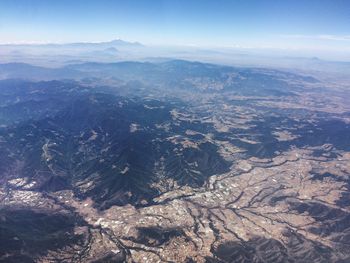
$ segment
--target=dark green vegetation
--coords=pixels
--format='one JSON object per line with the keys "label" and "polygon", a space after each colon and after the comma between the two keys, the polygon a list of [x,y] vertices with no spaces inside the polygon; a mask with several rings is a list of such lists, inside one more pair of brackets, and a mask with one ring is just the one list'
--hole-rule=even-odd
{"label": "dark green vegetation", "polygon": [[[42,82],[38,83],[23,83],[18,93],[25,101],[20,102],[18,106],[10,105],[4,107],[8,111],[13,108],[14,112],[3,116],[3,123],[10,124],[0,131],[3,141],[1,167],[6,167],[4,174],[12,175],[14,171],[37,182],[33,189],[41,191],[54,191],[73,189],[78,196],[91,196],[102,209],[114,205],[123,205],[130,202],[137,205],[143,199],[150,202],[156,195],[160,194],[159,190],[151,188],[151,184],[159,180],[157,170],[164,170],[164,177],[173,179],[180,185],[201,186],[208,176],[226,171],[229,164],[216,152],[217,147],[209,143],[193,148],[180,149],[166,138],[186,132],[186,125],[173,128],[170,113],[171,107],[159,101],[132,100],[93,91],[89,92],[73,83]],[[155,125],[170,124],[170,130],[157,129]],[[83,182],[91,180],[95,182],[89,187],[81,186]],[[140,130],[132,131],[132,124],[140,126]],[[197,128],[205,130],[206,126],[198,123]],[[43,109],[37,104],[50,106]],[[26,112],[31,115],[25,117]],[[35,95],[31,96],[33,90]]]}
{"label": "dark green vegetation", "polygon": [[9,254],[13,256],[7,257],[5,261],[0,260],[2,262],[33,262],[33,255],[36,256],[44,255],[47,250],[55,250],[71,244],[78,243],[80,242],[80,236],[74,234],[74,226],[78,223],[73,216],[60,214],[48,214],[28,209],[2,209],[0,212],[0,255]]}
{"label": "dark green vegetation", "polygon": [[[268,160],[260,168],[267,168],[271,159],[293,148],[320,147],[313,150],[313,157],[334,160],[340,156],[339,151],[350,151],[350,125],[341,119],[349,116],[349,112],[333,113],[300,107],[276,107],[279,102],[297,103],[301,98],[299,92],[310,92],[303,86],[318,83],[315,78],[272,70],[235,68],[183,61],[170,61],[159,63],[126,62],[106,64],[96,63],[76,64],[57,69],[48,69],[22,64],[12,64],[0,65],[0,76],[8,79],[0,81],[0,182],[6,194],[18,190],[51,194],[70,189],[78,200],[92,199],[94,208],[102,213],[113,206],[133,205],[136,209],[166,204],[171,198],[158,202],[157,198],[171,191],[189,189],[201,191],[209,185],[208,178],[230,172],[240,165],[242,160],[254,157]],[[303,203],[288,203],[295,213],[309,215],[323,226],[308,228],[309,232],[322,237],[330,237],[337,245],[331,248],[310,240],[297,233],[287,230],[283,234],[289,242],[285,244],[275,238],[256,237],[246,241],[229,241],[212,248],[213,257],[206,257],[207,262],[300,262],[304,259],[309,262],[330,262],[334,253],[348,255],[350,220],[348,212],[314,202]],[[54,251],[70,244],[79,244],[82,237],[74,233],[74,227],[88,224],[83,220],[77,222],[75,217],[66,213],[51,214],[45,210],[0,207],[0,256],[9,255],[6,262],[31,262],[48,251]],[[137,227],[137,236],[125,239],[146,246],[159,248],[169,245],[173,239],[183,237],[184,242],[195,242],[186,235],[185,229],[155,226]],[[314,170],[311,180],[333,180],[350,185],[347,178]],[[108,252],[99,255],[95,262],[116,262],[124,259],[125,254],[121,256]],[[338,203],[344,209],[349,207],[349,195],[342,193]],[[271,207],[280,202],[286,202],[286,196],[275,196],[270,201]],[[196,221],[195,232],[203,224]],[[285,132],[281,139],[275,132]],[[230,154],[222,154],[226,146]],[[16,179],[23,179],[26,183],[17,183]],[[282,185],[275,192],[284,189]],[[189,209],[191,217],[196,218]],[[210,220],[211,227],[216,225]],[[238,151],[231,151],[235,146]]]}

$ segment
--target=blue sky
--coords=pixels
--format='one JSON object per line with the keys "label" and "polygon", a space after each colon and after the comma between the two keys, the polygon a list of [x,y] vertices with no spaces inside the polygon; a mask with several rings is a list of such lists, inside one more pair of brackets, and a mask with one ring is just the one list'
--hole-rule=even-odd
{"label": "blue sky", "polygon": [[13,42],[50,42],[103,41],[119,38],[131,41],[138,41],[146,44],[175,45],[191,45],[207,47],[229,47],[299,49],[311,49],[342,52],[350,52],[350,1],[346,0],[172,0],[73,0],[47,0],[0,0],[0,42],[4,43]]}

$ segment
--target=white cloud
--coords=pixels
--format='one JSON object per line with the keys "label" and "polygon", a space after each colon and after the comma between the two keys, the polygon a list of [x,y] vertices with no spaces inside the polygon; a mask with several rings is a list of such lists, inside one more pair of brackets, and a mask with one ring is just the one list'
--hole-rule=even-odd
{"label": "white cloud", "polygon": [[303,39],[321,40],[340,41],[350,41],[350,35],[331,35],[327,34],[315,35],[307,35],[295,34],[293,35],[282,35],[280,36],[284,38]]}

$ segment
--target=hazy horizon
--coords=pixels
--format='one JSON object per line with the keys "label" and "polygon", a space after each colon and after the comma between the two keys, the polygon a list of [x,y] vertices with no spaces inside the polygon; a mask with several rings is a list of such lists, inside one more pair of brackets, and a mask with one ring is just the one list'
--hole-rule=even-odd
{"label": "hazy horizon", "polygon": [[219,49],[235,49],[269,51],[278,51],[287,55],[313,57],[315,56],[332,60],[350,61],[350,32],[349,28],[350,20],[350,2],[341,0],[335,1],[324,0],[320,1],[243,1],[228,1],[224,0],[216,1],[172,1],[166,0],[144,1],[63,1],[53,2],[33,0],[27,1],[20,0],[10,1],[5,0],[0,2],[0,44],[15,43],[25,44],[42,43],[106,42],[115,39],[121,39],[132,42],[139,42],[148,46],[160,46],[189,47]]}

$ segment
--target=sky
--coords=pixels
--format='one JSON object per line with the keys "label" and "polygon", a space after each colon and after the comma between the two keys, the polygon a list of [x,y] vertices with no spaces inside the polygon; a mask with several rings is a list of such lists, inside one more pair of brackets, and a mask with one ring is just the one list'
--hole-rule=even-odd
{"label": "sky", "polygon": [[350,53],[350,1],[346,0],[213,0],[72,0],[0,0],[0,43],[40,43],[93,42],[106,41],[118,38],[129,41],[136,41],[150,45],[178,45],[208,47],[232,47],[301,50],[318,50],[326,52]]}

